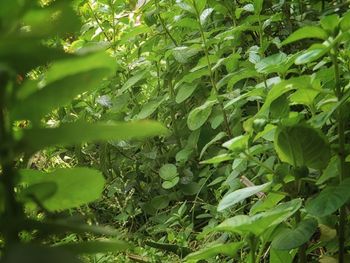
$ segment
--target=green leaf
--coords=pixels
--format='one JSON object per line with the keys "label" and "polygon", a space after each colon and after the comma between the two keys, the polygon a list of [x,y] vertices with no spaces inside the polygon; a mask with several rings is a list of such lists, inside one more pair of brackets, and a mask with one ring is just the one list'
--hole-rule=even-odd
{"label": "green leaf", "polygon": [[218,102],[215,100],[208,100],[202,105],[198,107],[193,109],[189,114],[187,120],[187,125],[189,129],[193,131],[198,129],[199,128],[206,122],[210,115],[212,110],[212,106],[216,104]]}
{"label": "green leaf", "polygon": [[201,151],[199,159],[201,159],[203,155],[209,147],[218,141],[227,136],[228,135],[224,132],[219,132],[216,136],[203,147]]}
{"label": "green leaf", "polygon": [[127,90],[145,78],[147,73],[147,70],[141,70],[143,71],[139,71],[134,75],[127,80],[122,87],[121,86],[120,92],[123,92]]}
{"label": "green leaf", "polygon": [[[45,183],[56,183],[57,189],[54,194],[50,196],[45,196],[44,200],[39,200],[48,211],[60,211],[78,207],[96,200],[101,196],[104,186],[105,181],[103,175],[98,171],[86,168],[73,168],[69,169],[58,169],[50,173],[46,173],[34,170],[20,170],[20,183],[29,186]],[[38,194],[36,198],[41,198]]]}
{"label": "green leaf", "polygon": [[258,15],[261,13],[263,6],[263,4],[264,0],[254,0],[253,5],[254,3],[254,13]]}
{"label": "green leaf", "polygon": [[349,178],[345,180],[338,186],[328,186],[323,190],[313,199],[309,200],[306,204],[306,208],[307,212],[315,216],[319,217],[323,217],[331,214],[337,210],[345,204],[349,200],[350,196],[350,190],[349,192],[350,184],[350,180]]}
{"label": "green leaf", "polygon": [[253,78],[259,77],[260,75],[255,69],[245,68],[238,71],[227,75],[219,81],[217,85],[218,89],[219,89],[223,87],[227,84],[229,90],[233,88],[235,84],[244,79]]}
{"label": "green leaf", "polygon": [[165,164],[160,168],[159,173],[160,177],[165,180],[171,180],[176,177],[178,176],[178,174],[176,166],[173,164]]}
{"label": "green leaf", "polygon": [[[289,68],[285,65],[288,61],[288,56],[284,53],[278,53],[264,58],[255,64],[255,68],[259,73],[268,74],[277,72],[278,73],[282,73],[286,72]],[[292,64],[291,62],[290,65]]]}
{"label": "green leaf", "polygon": [[0,40],[0,61],[5,65],[15,70],[15,72],[22,74],[26,73],[32,69],[39,66],[50,62],[56,59],[72,57],[72,55],[64,52],[63,50],[56,48],[51,48],[44,46],[40,38],[18,37],[10,37]]}
{"label": "green leaf", "polygon": [[135,117],[136,120],[139,120],[144,119],[148,117],[155,112],[160,105],[161,105],[164,100],[164,98],[162,97],[160,98],[152,99],[152,100],[148,102],[144,105],[143,105],[141,110]]}
{"label": "green leaf", "polygon": [[295,63],[296,65],[300,65],[309,63],[314,61],[320,58],[326,54],[330,49],[331,46],[326,46],[322,44],[314,44],[316,45],[312,45],[311,47],[296,58]]}
{"label": "green leaf", "polygon": [[51,83],[22,100],[17,101],[13,109],[12,114],[13,119],[19,120],[26,119],[33,120],[37,122],[47,114],[58,107],[66,105],[78,95],[84,92],[96,89],[99,85],[101,79],[105,77],[111,73],[111,70],[107,68],[99,68],[80,73],[60,79]]}
{"label": "green leaf", "polygon": [[251,233],[257,236],[261,235],[264,232],[269,228],[277,225],[286,220],[296,212],[300,208],[302,203],[301,199],[295,199],[288,202],[280,204],[274,208],[262,213],[257,214],[252,216],[242,215],[238,215],[228,219],[213,229],[219,231],[226,231],[234,233],[243,234]]}
{"label": "green leaf", "polygon": [[198,86],[194,84],[190,84],[186,83],[182,85],[179,88],[175,99],[176,103],[181,103],[190,97],[193,93],[197,87]]}
{"label": "green leaf", "polygon": [[274,145],[276,152],[281,160],[297,167],[308,166],[306,167],[317,169],[322,169],[326,167],[330,158],[330,147],[324,136],[317,130],[306,125],[302,125],[297,125],[280,127],[276,129]]}
{"label": "green leaf", "polygon": [[222,254],[230,257],[234,257],[239,249],[243,246],[244,242],[234,242],[236,243],[220,244],[215,244],[199,250],[188,255],[187,256],[184,260],[184,262],[191,263],[195,263],[201,260],[204,260],[212,258],[216,256],[217,255]]}
{"label": "green leaf", "polygon": [[270,182],[262,185],[260,185],[252,186],[237,190],[225,196],[224,197],[219,203],[217,209],[220,212],[244,200],[249,197],[265,190],[271,184]]}
{"label": "green leaf", "polygon": [[313,219],[307,219],[302,221],[297,225],[295,229],[287,229],[283,231],[274,238],[272,242],[272,248],[279,250],[290,250],[294,248],[296,248],[308,242],[316,230],[318,225],[317,220]]}
{"label": "green leaf", "polygon": [[240,135],[224,143],[222,146],[228,149],[233,152],[241,152],[248,148],[249,135]]}
{"label": "green leaf", "polygon": [[152,198],[151,203],[152,207],[160,210],[165,208],[168,207],[170,200],[168,195],[160,195]]}
{"label": "green leaf", "polygon": [[274,101],[284,94],[292,90],[303,88],[312,88],[312,80],[310,76],[302,76],[300,77],[293,78],[283,81],[282,81],[272,87],[269,92],[262,107],[256,115],[258,117],[268,113],[269,108],[272,102]]}
{"label": "green leaf", "polygon": [[177,185],[179,181],[179,177],[176,177],[170,180],[166,181],[165,180],[162,184],[162,186],[164,189],[168,189],[172,188]]}
{"label": "green leaf", "polygon": [[234,157],[230,154],[221,154],[219,155],[218,155],[209,159],[205,160],[200,162],[200,164],[216,164],[226,161],[234,159]]}
{"label": "green leaf", "polygon": [[99,123],[89,124],[91,123],[76,123],[64,124],[57,128],[37,128],[20,130],[17,136],[21,138],[20,144],[22,148],[33,152],[34,151],[57,145],[61,145],[65,146],[85,142],[107,140],[126,140],[136,138],[142,138],[159,135],[166,134],[167,130],[159,123],[152,121],[139,121],[137,122],[133,122],[125,123],[121,122]]}
{"label": "green leaf", "polygon": [[[58,61],[52,64],[46,73],[43,81],[45,86],[58,80],[81,73],[88,72],[95,69],[100,68],[105,68],[111,70],[115,68],[115,61],[109,55],[104,52],[100,52],[89,55],[78,57],[71,58]],[[20,88],[16,95],[18,99],[23,100],[31,94],[43,88],[37,81],[27,80]]]}
{"label": "green leaf", "polygon": [[180,63],[184,64],[187,63],[190,58],[197,54],[200,50],[198,49],[193,48],[185,46],[180,46],[182,47],[177,47],[173,49],[173,55],[176,60]]}
{"label": "green leaf", "polygon": [[140,25],[132,27],[131,26],[131,30],[125,32],[124,30],[123,34],[120,39],[118,44],[121,45],[127,44],[129,41],[137,36],[151,32],[151,29],[148,27],[144,25]]}
{"label": "green leaf", "polygon": [[26,202],[37,200],[39,200],[43,201],[51,197],[55,194],[57,190],[57,186],[55,182],[43,182],[41,183],[33,184],[24,189],[19,193],[19,197],[18,197],[21,201]]}
{"label": "green leaf", "polygon": [[339,174],[340,173],[339,169],[340,165],[339,157],[337,156],[333,156],[328,164],[328,165],[323,171],[321,176],[316,182],[317,185],[320,185],[324,183],[328,180],[332,178],[336,178]]}
{"label": "green leaf", "polygon": [[208,18],[209,18],[211,14],[214,10],[213,8],[208,8],[204,10],[200,16],[200,22],[202,25],[206,25],[204,24],[206,23]]}
{"label": "green leaf", "polygon": [[309,106],[313,105],[315,98],[320,94],[320,90],[314,89],[306,89],[300,88],[302,89],[299,89],[295,92],[289,97],[290,101],[295,104],[300,104]]}
{"label": "green leaf", "polygon": [[338,15],[334,14],[331,15],[323,17],[320,21],[320,23],[323,29],[327,31],[328,33],[333,34],[335,33],[335,31],[339,24],[340,20]]}
{"label": "green leaf", "polygon": [[123,241],[115,240],[106,240],[102,241],[94,240],[95,241],[90,241],[75,243],[68,243],[56,246],[54,247],[56,248],[60,248],[71,252],[75,254],[90,254],[103,253],[114,252],[114,253],[125,250],[129,249],[131,246],[127,243]]}
{"label": "green leaf", "polygon": [[52,37],[57,35],[63,37],[68,34],[74,33],[80,29],[80,21],[78,17],[72,8],[69,2],[55,2],[44,8],[40,7],[31,9],[25,13],[21,20],[24,25],[30,27],[30,35],[35,36],[47,37],[50,36]]}
{"label": "green leaf", "polygon": [[63,263],[61,262],[70,263],[84,263],[73,254],[67,251],[57,248],[51,248],[40,245],[28,244],[15,244],[17,245],[12,245],[9,249],[5,263],[16,263],[20,262],[33,263],[45,262],[56,263]]}
{"label": "green leaf", "polygon": [[296,249],[294,252],[293,250],[291,254],[290,251],[278,250],[271,248],[270,251],[269,259],[269,263],[282,263],[280,262],[287,263],[292,263],[293,261],[293,259],[297,251]]}
{"label": "green leaf", "polygon": [[281,43],[281,45],[286,45],[299,40],[309,38],[314,38],[318,39],[325,40],[328,38],[328,35],[326,31],[319,27],[315,26],[304,26],[291,34],[290,36]]}
{"label": "green leaf", "polygon": [[192,1],[194,3],[199,14],[202,13],[202,12],[204,9],[206,5],[207,0],[189,0]]}
{"label": "green leaf", "polygon": [[343,16],[340,22],[340,27],[343,32],[347,32],[350,28],[350,12],[348,12],[344,15]]}

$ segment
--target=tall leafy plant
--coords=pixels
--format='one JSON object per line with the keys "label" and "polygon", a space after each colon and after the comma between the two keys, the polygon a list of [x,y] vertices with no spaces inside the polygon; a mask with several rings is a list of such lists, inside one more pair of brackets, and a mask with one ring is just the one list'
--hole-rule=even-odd
{"label": "tall leafy plant", "polygon": [[[40,245],[49,237],[67,232],[79,233],[90,232],[100,235],[115,235],[114,231],[102,228],[71,222],[68,217],[63,217],[59,214],[68,209],[77,208],[100,198],[104,189],[105,179],[99,170],[87,168],[62,168],[47,172],[30,169],[22,169],[29,157],[38,151],[58,145],[65,146],[92,141],[125,140],[163,134],[167,131],[163,126],[155,122],[103,122],[93,123],[80,121],[58,124],[51,128],[45,120],[47,115],[65,105],[81,94],[98,89],[102,80],[111,76],[115,70],[115,60],[102,51],[92,53],[88,51],[78,54],[64,52],[59,43],[55,43],[56,38],[68,36],[80,29],[80,23],[70,3],[64,2],[42,6],[35,2],[23,1],[3,1],[0,5],[1,42],[0,63],[0,109],[1,167],[1,232],[3,239],[1,257],[4,262],[80,262],[76,255],[83,253],[92,253],[124,250],[130,246],[126,243],[116,240],[81,242],[52,247]],[[24,243],[23,232],[31,233],[31,243]],[[42,78],[35,77],[36,73],[42,74]]]}

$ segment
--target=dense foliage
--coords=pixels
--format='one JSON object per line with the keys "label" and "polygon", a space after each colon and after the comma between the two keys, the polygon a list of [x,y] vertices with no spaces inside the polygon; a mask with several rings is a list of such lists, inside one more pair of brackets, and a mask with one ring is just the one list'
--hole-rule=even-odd
{"label": "dense foliage", "polygon": [[6,262],[266,262],[274,263],[311,262],[350,262],[349,200],[350,196],[349,162],[350,62],[350,2],[341,0],[137,0],[100,0],[48,1],[3,0],[0,4],[0,162],[1,166],[0,205],[1,261]]}

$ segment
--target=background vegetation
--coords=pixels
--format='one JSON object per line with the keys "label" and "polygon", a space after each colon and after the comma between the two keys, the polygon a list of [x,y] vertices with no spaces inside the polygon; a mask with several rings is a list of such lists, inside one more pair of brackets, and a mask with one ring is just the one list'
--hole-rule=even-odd
{"label": "background vegetation", "polygon": [[4,0],[0,3],[0,155],[1,165],[0,206],[1,262],[265,262],[276,263],[301,262],[349,262],[349,210],[350,188],[349,169],[350,155],[349,142],[350,14],[348,1],[246,0],[100,0],[46,1]]}

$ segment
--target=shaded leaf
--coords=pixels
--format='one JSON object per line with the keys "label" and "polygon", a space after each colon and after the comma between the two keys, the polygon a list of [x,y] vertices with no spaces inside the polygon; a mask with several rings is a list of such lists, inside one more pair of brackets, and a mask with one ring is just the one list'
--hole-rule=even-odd
{"label": "shaded leaf", "polygon": [[[22,184],[30,186],[45,183],[56,183],[57,190],[50,196],[47,196],[41,201],[44,207],[50,211],[58,211],[78,207],[82,205],[96,200],[101,196],[104,186],[105,181],[104,178],[100,172],[92,169],[84,168],[73,168],[69,169],[58,169],[50,173],[46,173],[34,170],[20,170],[20,181]],[[36,197],[40,199],[40,196]]]}
{"label": "shaded leaf", "polygon": [[272,183],[266,183],[262,185],[259,185],[243,188],[230,193],[227,195],[223,197],[219,203],[217,209],[219,212],[224,210],[244,200],[249,197],[265,190]]}
{"label": "shaded leaf", "polygon": [[317,220],[313,219],[307,219],[300,222],[295,229],[286,229],[276,236],[273,240],[272,244],[272,248],[279,250],[290,250],[298,247],[309,241],[312,236],[316,230],[318,225]]}

